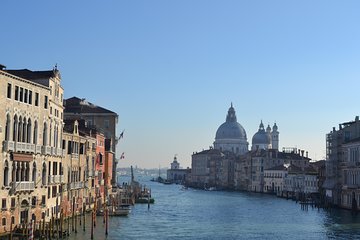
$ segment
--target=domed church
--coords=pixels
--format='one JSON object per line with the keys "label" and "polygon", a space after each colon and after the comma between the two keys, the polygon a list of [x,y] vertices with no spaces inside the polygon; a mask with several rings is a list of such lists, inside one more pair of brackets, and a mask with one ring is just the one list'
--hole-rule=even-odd
{"label": "domed church", "polygon": [[238,155],[242,155],[248,153],[248,143],[245,129],[237,121],[234,107],[233,107],[232,102],[227,114],[226,120],[217,130],[214,144],[214,148],[219,150],[223,152],[224,151],[229,151],[234,153]]}
{"label": "domed church", "polygon": [[252,139],[252,151],[254,151],[264,149],[264,150],[271,149],[277,149],[278,151],[279,141],[279,134],[277,126],[275,122],[272,131],[270,125],[268,125],[265,132],[264,126],[262,121],[261,121],[258,132],[254,134],[253,138]]}

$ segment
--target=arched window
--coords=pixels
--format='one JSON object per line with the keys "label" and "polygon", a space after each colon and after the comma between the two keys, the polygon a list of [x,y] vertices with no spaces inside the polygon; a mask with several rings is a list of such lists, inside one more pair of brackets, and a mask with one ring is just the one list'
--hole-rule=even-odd
{"label": "arched window", "polygon": [[46,185],[46,165],[47,164],[43,163],[42,170],[42,185]]}
{"label": "arched window", "polygon": [[20,142],[22,141],[22,128],[23,130],[22,125],[23,125],[22,122],[22,118],[20,115],[18,123],[18,132],[17,141]]}
{"label": "arched window", "polygon": [[49,146],[52,146],[52,123],[50,123],[50,128],[49,135],[50,133],[49,138]]}
{"label": "arched window", "polygon": [[10,120],[10,116],[8,113],[6,119],[5,134],[5,139],[6,141],[10,140],[10,125],[11,127],[10,123],[11,124]]}
{"label": "arched window", "polygon": [[9,178],[8,180],[9,176],[8,177],[9,173],[9,169],[8,162],[6,159],[4,166],[4,174],[3,178],[4,182],[3,181],[4,186],[8,186],[9,184]]}
{"label": "arched window", "polygon": [[31,130],[32,126],[31,120],[29,117],[27,127],[27,141],[25,142],[30,143],[31,143],[31,139],[32,129]]}
{"label": "arched window", "polygon": [[24,162],[21,163],[21,168],[20,181],[25,181],[26,167]]}
{"label": "arched window", "polygon": [[56,131],[58,131],[57,127],[57,123],[54,127],[54,147],[58,148],[57,147],[57,140],[58,132]]}
{"label": "arched window", "polygon": [[36,186],[36,175],[37,173],[36,164],[34,161],[33,165],[32,174],[32,180]]}
{"label": "arched window", "polygon": [[18,119],[17,115],[14,116],[13,129],[13,141],[17,141],[17,133],[18,123]]}
{"label": "arched window", "polygon": [[46,146],[47,144],[47,125],[45,121],[43,131],[43,145]]}
{"label": "arched window", "polygon": [[36,120],[34,123],[33,138],[33,144],[37,144],[38,129],[38,123]]}
{"label": "arched window", "polygon": [[26,142],[27,136],[26,138],[27,132],[27,121],[25,117],[23,119],[23,123],[22,138],[22,142]]}
{"label": "arched window", "polygon": [[30,165],[28,161],[25,165],[25,181],[30,181]]}
{"label": "arched window", "polygon": [[12,167],[12,182],[15,182],[16,180],[16,166],[15,162],[13,162]]}
{"label": "arched window", "polygon": [[21,142],[22,141],[22,137],[23,131],[22,133],[23,129],[23,124],[22,120],[23,121],[21,116],[19,117],[18,130],[18,142]]}
{"label": "arched window", "polygon": [[21,177],[20,179],[21,175],[20,176],[21,172],[21,169],[20,162],[17,162],[16,167],[16,182],[20,182],[21,180],[20,181]]}

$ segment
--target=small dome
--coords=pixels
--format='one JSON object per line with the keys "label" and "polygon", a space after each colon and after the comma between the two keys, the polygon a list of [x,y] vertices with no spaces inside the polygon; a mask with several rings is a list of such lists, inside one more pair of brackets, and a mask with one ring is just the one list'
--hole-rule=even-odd
{"label": "small dome", "polygon": [[252,139],[252,144],[254,145],[265,144],[269,144],[271,143],[271,139],[270,135],[266,132],[265,131],[262,121],[261,121],[258,132],[254,134],[254,135]]}
{"label": "small dome", "polygon": [[268,125],[266,129],[267,132],[271,132],[271,128],[269,124]]}

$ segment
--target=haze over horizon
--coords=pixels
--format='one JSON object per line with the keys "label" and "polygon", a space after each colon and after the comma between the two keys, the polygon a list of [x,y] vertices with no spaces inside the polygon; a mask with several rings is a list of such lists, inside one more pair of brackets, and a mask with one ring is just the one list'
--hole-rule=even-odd
{"label": "haze over horizon", "polygon": [[325,158],[325,135],[340,123],[354,120],[360,114],[357,107],[360,71],[360,27],[360,1],[303,1],[299,2],[281,1],[110,1],[100,4],[94,1],[41,1],[16,3],[12,1],[3,1],[1,18],[3,35],[0,39],[1,53],[0,63],[11,69],[49,70],[57,63],[62,76],[62,84],[65,90],[65,98],[76,96],[113,111],[119,114],[118,135],[125,129],[124,137],[117,146],[117,156],[124,152],[125,158],[120,161],[119,167],[135,166],[147,168],[169,167],[176,153],[182,167],[191,167],[191,154],[212,146],[217,128],[225,121],[227,111],[232,101],[235,108],[238,122],[245,128],[250,150],[252,137],[257,131],[261,120],[271,126],[276,122],[280,133],[280,147],[295,147],[308,151],[311,159],[318,160]]}

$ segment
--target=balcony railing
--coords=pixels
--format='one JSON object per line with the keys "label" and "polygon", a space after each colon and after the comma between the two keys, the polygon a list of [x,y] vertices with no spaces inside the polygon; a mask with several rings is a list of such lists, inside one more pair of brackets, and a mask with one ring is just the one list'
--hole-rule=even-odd
{"label": "balcony railing", "polygon": [[73,182],[69,184],[70,188],[70,190],[79,189],[84,188],[84,183],[82,182]]}
{"label": "balcony railing", "polygon": [[88,171],[88,177],[95,177],[95,171]]}
{"label": "balcony railing", "polygon": [[60,148],[56,148],[56,155],[59,156],[63,156],[63,150]]}
{"label": "balcony railing", "polygon": [[51,147],[51,155],[54,155],[52,156],[56,155],[56,148],[55,147]]}
{"label": "balcony railing", "polygon": [[32,191],[35,189],[35,185],[34,182],[23,181],[21,182],[13,182],[12,188],[13,186],[14,191],[18,192],[19,191]]}
{"label": "balcony railing", "polygon": [[36,154],[41,154],[42,150],[41,152],[41,145],[36,145]]}
{"label": "balcony railing", "polygon": [[4,141],[3,144],[4,151],[14,151],[15,147],[15,143],[12,141]]}
{"label": "balcony railing", "polygon": [[26,152],[35,153],[35,145],[30,143],[25,143],[25,145],[26,151],[25,149]]}
{"label": "balcony railing", "polygon": [[62,175],[49,175],[48,178],[48,184],[57,184],[64,183],[64,176]]}
{"label": "balcony railing", "polygon": [[42,154],[47,155],[51,155],[51,147],[49,146],[42,146]]}
{"label": "balcony railing", "polygon": [[25,149],[25,143],[17,142],[15,142],[15,150],[16,152],[20,152],[25,151],[26,147]]}

